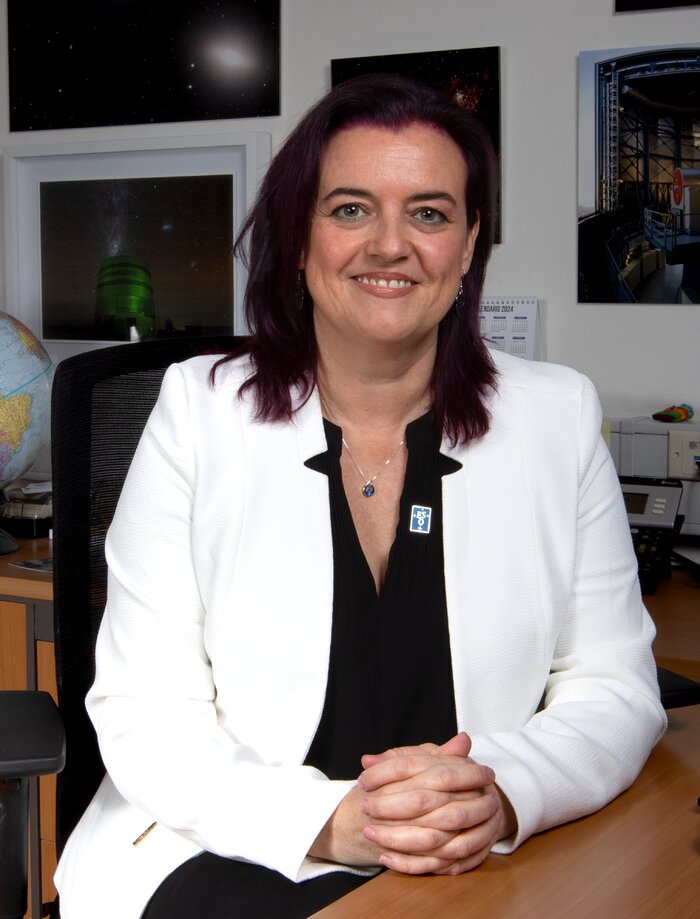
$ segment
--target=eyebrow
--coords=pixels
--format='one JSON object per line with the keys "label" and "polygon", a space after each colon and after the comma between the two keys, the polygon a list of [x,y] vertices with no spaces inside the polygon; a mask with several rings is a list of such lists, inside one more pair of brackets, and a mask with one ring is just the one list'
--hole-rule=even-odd
{"label": "eyebrow", "polygon": [[[457,203],[452,195],[445,191],[433,190],[426,190],[409,196],[408,200],[413,202],[432,201],[437,200],[446,201],[457,207]],[[321,199],[324,203],[334,197],[343,196],[373,198],[372,193],[367,190],[359,188],[342,186],[334,189]]]}

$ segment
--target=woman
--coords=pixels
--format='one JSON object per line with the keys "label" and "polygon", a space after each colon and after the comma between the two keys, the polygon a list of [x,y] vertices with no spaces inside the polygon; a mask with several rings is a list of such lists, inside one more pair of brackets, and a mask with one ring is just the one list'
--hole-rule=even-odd
{"label": "woman", "polygon": [[97,678],[87,700],[109,774],[65,850],[57,875],[63,919],[107,919],[308,915],[384,866],[406,873],[460,873],[479,865],[491,850],[509,853],[533,833],[598,809],[632,782],[665,727],[651,651],[653,628],[641,602],[627,521],[614,468],[599,434],[601,415],[592,385],[574,370],[488,353],[477,332],[479,299],[493,234],[494,161],[482,128],[444,96],[402,78],[374,76],[338,86],[308,113],[274,159],[242,236],[250,241],[247,313],[253,333],[249,353],[217,362],[200,357],[170,369],[134,460],[108,540],[109,599],[97,646]]}

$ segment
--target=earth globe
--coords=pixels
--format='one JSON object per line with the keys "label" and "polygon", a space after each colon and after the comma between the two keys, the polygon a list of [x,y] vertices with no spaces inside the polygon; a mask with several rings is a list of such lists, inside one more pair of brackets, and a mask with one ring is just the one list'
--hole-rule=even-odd
{"label": "earth globe", "polygon": [[52,369],[52,361],[39,339],[21,322],[6,312],[0,311],[0,490],[24,475],[32,466],[49,443]]}

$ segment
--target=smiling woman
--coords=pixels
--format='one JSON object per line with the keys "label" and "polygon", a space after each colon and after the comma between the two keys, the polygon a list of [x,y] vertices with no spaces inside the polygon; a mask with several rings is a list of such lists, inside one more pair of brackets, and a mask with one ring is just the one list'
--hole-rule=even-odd
{"label": "smiling woman", "polygon": [[592,385],[574,370],[489,353],[478,333],[480,294],[492,242],[495,162],[484,128],[449,98],[403,77],[374,75],[343,83],[313,106],[274,159],[236,247],[250,255],[246,306],[252,337],[242,353],[190,360],[169,369],[131,468],[107,542],[110,586],[87,707],[97,731],[108,775],[65,849],[57,874],[62,919],[231,919],[235,917],[303,919],[385,867],[407,874],[459,874],[479,866],[491,851],[510,853],[532,834],[600,808],[633,781],[664,727],[651,644],[654,629],[642,605],[626,513],[613,463],[600,435],[600,409]]}
{"label": "smiling woman", "polygon": [[[373,359],[368,348],[375,341],[387,347],[393,342],[412,365],[422,359],[434,365],[438,326],[455,300],[462,276],[468,272],[479,224],[467,227],[465,198],[466,165],[457,145],[447,136],[426,125],[413,124],[399,130],[359,126],[344,130],[330,139],[322,159],[317,202],[311,222],[306,255],[302,261],[307,287],[314,303],[314,327],[321,376],[326,374],[325,364],[340,349],[353,364]],[[359,353],[349,355],[354,343]]]}
{"label": "smiling woman", "polygon": [[[263,183],[256,207],[249,215],[237,248],[245,259],[243,240],[250,236],[250,282],[246,308],[249,326],[256,330],[252,345],[257,371],[253,385],[258,389],[261,418],[291,418],[290,384],[300,386],[302,394],[308,392],[317,372],[316,313],[308,289],[308,275],[314,273],[313,259],[326,257],[310,251],[311,239],[325,215],[331,225],[355,227],[360,235],[373,220],[370,181],[385,183],[385,195],[405,197],[416,229],[413,238],[432,235],[454,238],[456,224],[462,227],[461,256],[470,267],[466,274],[453,265],[454,277],[442,279],[463,318],[447,308],[439,325],[431,385],[431,405],[437,424],[455,441],[480,436],[489,426],[484,401],[494,379],[494,367],[478,332],[478,306],[493,239],[495,216],[496,164],[490,140],[479,119],[458,107],[448,95],[401,77],[375,74],[363,80],[348,80],[314,107],[296,128],[272,164]],[[396,202],[387,200],[375,226],[395,231],[387,221]],[[361,140],[344,149],[360,130],[368,130],[372,146],[363,150]],[[403,177],[403,189],[397,188],[409,163],[414,174]],[[330,168],[338,175],[337,183],[327,180]],[[410,260],[417,269],[419,261],[417,248]],[[387,100],[372,95],[384,91],[392,98]],[[427,269],[441,273],[444,269],[436,265]],[[439,188],[439,181],[448,182],[449,188]],[[306,295],[298,310],[300,291]]]}

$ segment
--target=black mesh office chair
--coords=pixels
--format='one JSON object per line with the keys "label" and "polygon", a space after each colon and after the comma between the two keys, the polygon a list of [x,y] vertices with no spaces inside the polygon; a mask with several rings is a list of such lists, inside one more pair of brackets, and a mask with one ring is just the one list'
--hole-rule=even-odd
{"label": "black mesh office chair", "polygon": [[[65,767],[57,779],[56,839],[58,855],[105,774],[94,731],[85,711],[84,698],[94,678],[94,646],[105,603],[107,581],[103,542],[140,435],[158,394],[166,367],[201,353],[228,353],[244,343],[246,339],[227,336],[215,338],[168,338],[121,345],[93,351],[63,360],[56,368],[52,392],[52,444],[54,596],[54,627],[59,710],[65,730]],[[21,775],[40,775],[60,770],[60,720],[51,722],[51,699],[40,693],[0,693],[0,731],[13,730],[27,720],[16,708],[21,698],[24,707],[38,704],[53,733],[47,736],[44,724],[34,733],[34,757],[43,756],[41,767],[23,765]],[[25,911],[4,906],[3,895],[26,898],[26,860],[7,870],[7,885],[0,872],[0,918],[20,919]],[[0,780],[14,769],[6,760],[4,742],[0,751]],[[11,845],[14,851],[26,851],[26,816],[23,843]],[[24,763],[26,744],[17,736],[23,750],[12,761]],[[48,742],[37,755],[37,734]],[[5,863],[6,850],[3,846],[0,862]],[[54,903],[52,915],[59,915]]]}

